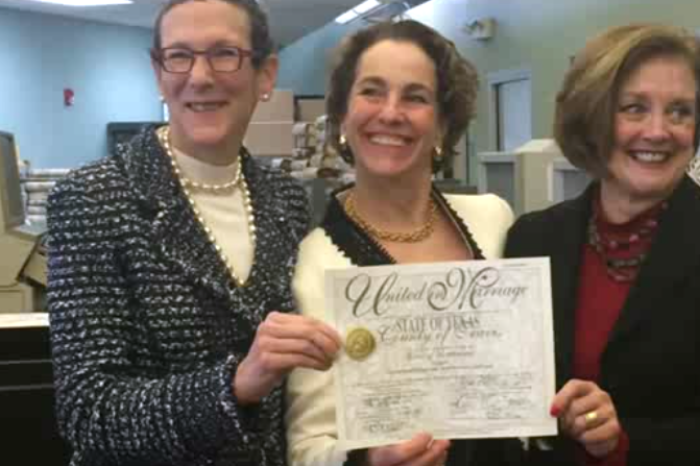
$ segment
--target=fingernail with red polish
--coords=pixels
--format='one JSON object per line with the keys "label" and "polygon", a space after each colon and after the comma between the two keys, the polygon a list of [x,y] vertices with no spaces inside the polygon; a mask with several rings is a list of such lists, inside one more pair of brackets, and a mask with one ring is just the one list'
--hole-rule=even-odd
{"label": "fingernail with red polish", "polygon": [[560,410],[557,406],[553,405],[552,405],[550,409],[550,415],[554,417],[556,417],[560,414]]}

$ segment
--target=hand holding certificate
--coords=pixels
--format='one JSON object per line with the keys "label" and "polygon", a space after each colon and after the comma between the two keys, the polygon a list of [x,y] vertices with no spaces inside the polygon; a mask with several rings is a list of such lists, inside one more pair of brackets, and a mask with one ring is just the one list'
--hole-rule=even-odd
{"label": "hand holding certificate", "polygon": [[479,261],[422,265],[373,267],[331,271],[326,276],[326,299],[333,315],[330,319],[344,338],[345,350],[335,363],[337,419],[339,439],[343,448],[351,449],[390,444],[408,440],[417,432],[428,431],[438,438],[469,438],[556,435],[556,420],[548,416],[549,403],[555,393],[549,260],[539,259]]}

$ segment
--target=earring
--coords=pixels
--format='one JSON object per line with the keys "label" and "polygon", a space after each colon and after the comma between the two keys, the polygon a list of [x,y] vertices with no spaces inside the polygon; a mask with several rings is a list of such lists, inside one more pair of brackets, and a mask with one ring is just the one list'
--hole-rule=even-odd
{"label": "earring", "polygon": [[354,157],[350,148],[347,141],[346,135],[341,133],[338,138],[338,142],[339,154],[342,159],[347,163],[354,166]]}
{"label": "earring", "polygon": [[440,163],[442,160],[442,149],[441,147],[436,145],[434,148],[434,153],[433,157],[435,162]]}
{"label": "earring", "polygon": [[265,93],[261,95],[261,100],[265,102],[269,101],[270,97],[270,94],[266,93]]}

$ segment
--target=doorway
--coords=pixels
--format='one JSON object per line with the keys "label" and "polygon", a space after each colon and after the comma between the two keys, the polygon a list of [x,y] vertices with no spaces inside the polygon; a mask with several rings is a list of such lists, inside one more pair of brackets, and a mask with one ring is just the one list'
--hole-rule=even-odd
{"label": "doorway", "polygon": [[532,94],[531,87],[531,73],[527,70],[504,70],[488,74],[489,93],[490,135],[489,146],[500,152],[511,152],[526,143],[532,138],[531,109]]}

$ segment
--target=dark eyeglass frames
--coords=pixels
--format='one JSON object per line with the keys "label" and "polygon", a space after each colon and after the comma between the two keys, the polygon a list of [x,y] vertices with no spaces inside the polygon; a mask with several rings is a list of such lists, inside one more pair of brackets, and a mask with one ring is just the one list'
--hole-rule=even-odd
{"label": "dark eyeglass frames", "polygon": [[224,47],[216,47],[206,50],[197,51],[182,47],[168,47],[152,51],[152,56],[166,72],[183,74],[188,73],[192,70],[197,56],[202,55],[206,58],[209,65],[214,72],[235,72],[240,69],[246,57],[250,58],[254,55],[253,51],[233,46],[226,46]]}

